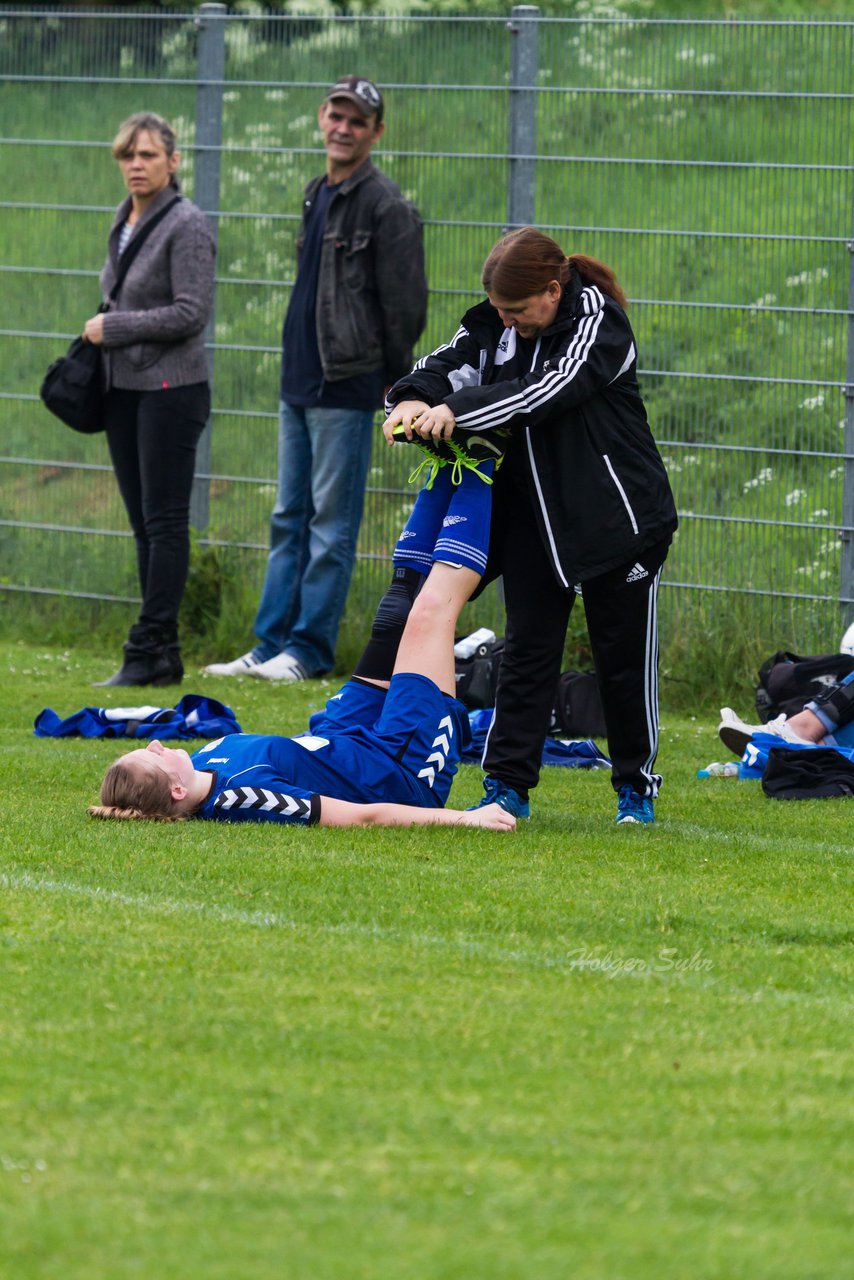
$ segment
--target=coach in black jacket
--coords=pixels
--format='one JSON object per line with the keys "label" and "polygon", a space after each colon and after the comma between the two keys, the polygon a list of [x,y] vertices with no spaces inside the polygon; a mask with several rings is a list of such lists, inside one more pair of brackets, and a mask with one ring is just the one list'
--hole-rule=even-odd
{"label": "coach in black jacket", "polygon": [[537,782],[576,584],[582,595],[606,720],[619,821],[650,822],[661,776],[653,772],[658,740],[658,678],[657,587],[677,518],[667,474],[651,434],[636,378],[636,349],[621,290],[609,268],[580,254],[567,259],[554,240],[529,227],[499,241],[484,265],[483,284],[490,299],[467,312],[453,340],[424,359],[391,389],[389,424],[413,418],[422,435],[446,436],[511,428],[510,446],[495,482],[490,559],[485,581],[503,574],[507,614],[506,643],[496,698],[496,714],[484,755],[486,795],[522,817],[528,813],[528,792]]}

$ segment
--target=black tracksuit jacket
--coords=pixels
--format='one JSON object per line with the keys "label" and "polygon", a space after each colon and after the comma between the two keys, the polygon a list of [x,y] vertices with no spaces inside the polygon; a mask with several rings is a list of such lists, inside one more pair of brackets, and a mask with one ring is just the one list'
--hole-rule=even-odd
{"label": "black tracksuit jacket", "polygon": [[454,411],[459,432],[510,426],[514,432],[513,466],[522,465],[527,474],[541,533],[559,584],[567,589],[629,560],[647,547],[670,536],[677,526],[676,510],[666,471],[652,436],[636,379],[636,346],[624,309],[593,285],[584,286],[574,271],[561,299],[556,319],[535,342],[520,340],[514,330],[506,330],[495,308],[486,301],[468,311],[451,343],[438,348],[391,388],[389,406],[406,399],[421,399],[430,404],[445,403]]}
{"label": "black tracksuit jacket", "polygon": [[509,426],[513,437],[494,487],[492,543],[485,581],[503,573],[507,619],[506,642],[496,698],[496,712],[483,760],[485,771],[525,796],[537,781],[576,583],[580,582],[606,722],[614,788],[628,784],[641,794],[655,797],[662,778],[653,772],[658,740],[658,651],[656,593],[662,564],[678,518],[665,468],[652,437],[636,380],[636,347],[623,309],[594,285],[584,285],[573,271],[553,322],[536,340],[520,340],[487,301],[468,311],[451,343],[437,349],[390,389],[389,406],[408,398],[449,405],[456,417],[456,434]]}

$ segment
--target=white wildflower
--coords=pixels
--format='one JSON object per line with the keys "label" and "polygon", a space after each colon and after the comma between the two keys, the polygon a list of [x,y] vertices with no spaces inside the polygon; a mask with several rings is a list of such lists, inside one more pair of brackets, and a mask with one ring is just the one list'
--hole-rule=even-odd
{"label": "white wildflower", "polygon": [[786,278],[786,285],[790,287],[813,284],[828,279],[829,275],[828,268],[820,267],[811,272],[806,270]]}
{"label": "white wildflower", "polygon": [[751,490],[762,486],[768,483],[772,477],[772,468],[762,468],[756,477],[745,482],[742,489],[746,493]]}

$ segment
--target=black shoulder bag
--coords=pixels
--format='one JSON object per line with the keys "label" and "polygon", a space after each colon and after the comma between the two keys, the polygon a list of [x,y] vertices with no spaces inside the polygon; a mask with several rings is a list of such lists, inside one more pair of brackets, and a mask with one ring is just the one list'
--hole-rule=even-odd
{"label": "black shoulder bag", "polygon": [[[102,364],[101,347],[77,337],[73,340],[65,354],[51,363],[40,386],[40,397],[47,408],[66,425],[76,431],[87,434],[97,433],[104,429]],[[148,235],[182,197],[176,196],[131,239],[119,260],[115,283],[106,302],[98,310],[104,312],[117,297],[122,283],[134,259]]]}

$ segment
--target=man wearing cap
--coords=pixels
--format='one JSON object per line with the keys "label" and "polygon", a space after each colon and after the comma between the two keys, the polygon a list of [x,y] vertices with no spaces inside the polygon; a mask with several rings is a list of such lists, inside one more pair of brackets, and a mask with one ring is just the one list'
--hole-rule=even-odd
{"label": "man wearing cap", "polygon": [[271,520],[270,550],[265,581],[254,626],[258,642],[252,650],[230,662],[211,664],[204,671],[217,675],[248,675],[268,680],[295,681],[324,674],[333,668],[337,635],[352,573],[372,444],[374,413],[382,405],[384,390],[412,367],[412,349],[425,325],[427,297],[421,222],[416,210],[370,160],[372,148],[384,132],[382,93],[368,78],[346,75],[333,84],[320,107],[318,118],[326,152],[326,172],[306,186],[297,245],[297,274],[283,329],[277,501]]}

